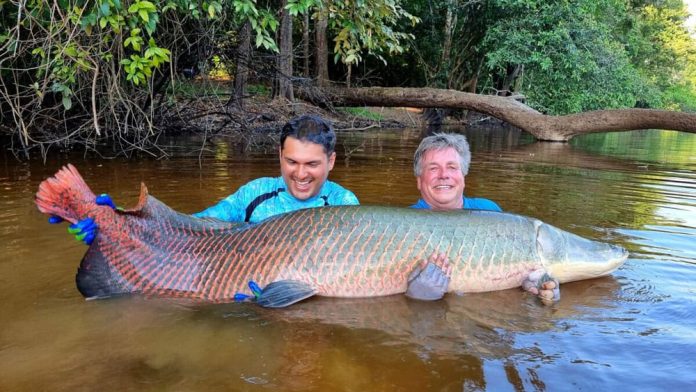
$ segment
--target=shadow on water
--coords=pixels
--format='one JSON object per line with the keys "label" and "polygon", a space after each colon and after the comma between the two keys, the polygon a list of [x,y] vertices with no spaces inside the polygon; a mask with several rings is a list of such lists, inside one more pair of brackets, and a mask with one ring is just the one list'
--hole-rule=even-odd
{"label": "shadow on water", "polygon": [[[253,306],[245,308],[240,314],[244,317],[253,314],[266,320],[307,323],[319,323],[355,329],[363,329],[384,333],[395,342],[414,345],[436,356],[460,356],[474,351],[482,355],[503,358],[513,354],[512,342],[505,343],[505,335],[500,332],[542,332],[558,328],[557,320],[586,316],[589,309],[606,310],[617,297],[620,286],[612,276],[596,279],[565,284],[562,291],[563,301],[552,306],[541,306],[535,298],[515,289],[486,293],[461,295],[448,295],[441,301],[428,302],[412,300],[400,295],[387,297],[360,299],[316,298],[279,310],[269,310]],[[239,311],[223,313],[224,317],[235,317]],[[214,312],[226,312],[223,308]]]}
{"label": "shadow on water", "polygon": [[[196,306],[197,312],[191,317],[211,321],[222,329],[226,323],[234,325],[254,318],[258,323],[272,325],[285,331],[282,339],[283,373],[310,378],[322,373],[322,359],[336,350],[348,350],[344,345],[350,341],[350,350],[361,351],[354,359],[379,366],[384,364],[384,356],[396,358],[415,355],[418,362],[435,365],[431,371],[444,372],[452,371],[443,363],[457,363],[456,373],[465,373],[465,386],[482,391],[491,385],[509,385],[518,390],[524,390],[525,386],[522,380],[527,378],[527,365],[516,365],[546,356],[542,348],[517,345],[515,336],[521,333],[546,333],[568,328],[565,320],[576,318],[597,317],[601,318],[617,297],[620,286],[613,278],[608,277],[563,285],[563,302],[550,307],[540,306],[535,299],[518,290],[511,290],[462,296],[449,295],[443,301],[429,302],[414,301],[402,296],[362,299],[313,298],[284,309],[269,310],[250,305]],[[505,362],[506,380],[491,380],[485,362]],[[365,352],[355,347],[372,347]],[[462,388],[456,383],[446,388]],[[353,385],[355,381],[346,381],[346,385]]]}

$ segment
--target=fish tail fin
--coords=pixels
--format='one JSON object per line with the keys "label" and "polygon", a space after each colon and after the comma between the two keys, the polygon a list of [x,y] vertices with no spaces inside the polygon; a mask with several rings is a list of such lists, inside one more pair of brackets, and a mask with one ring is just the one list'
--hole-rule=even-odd
{"label": "fish tail fin", "polygon": [[77,170],[73,165],[69,164],[62,168],[52,177],[45,180],[39,185],[39,189],[36,195],[35,200],[38,209],[43,213],[58,216],[70,222],[74,223],[83,218],[86,214],[96,203],[96,197]]}
{"label": "fish tail fin", "polygon": [[81,294],[87,299],[106,298],[132,293],[133,289],[125,279],[116,271],[103,251],[98,247],[90,247],[81,262],[76,275],[76,285]]}

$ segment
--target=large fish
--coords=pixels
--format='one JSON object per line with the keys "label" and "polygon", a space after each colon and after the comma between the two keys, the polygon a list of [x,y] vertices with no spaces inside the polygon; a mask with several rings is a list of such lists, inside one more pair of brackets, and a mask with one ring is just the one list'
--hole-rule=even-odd
{"label": "large fish", "polygon": [[502,290],[520,286],[532,271],[544,270],[561,283],[606,275],[618,268],[627,259],[627,252],[621,247],[585,239],[532,218],[506,213],[481,211],[434,212],[414,209],[372,206],[342,206],[307,209],[276,216],[258,224],[230,223],[198,218],[176,212],[149,194],[143,183],[137,207],[129,210],[117,210],[95,203],[95,196],[71,164],[40,184],[35,203],[41,212],[59,216],[74,223],[87,217],[93,217],[100,229],[81,262],[76,279],[78,288],[85,297],[106,297],[131,293],[197,299],[214,302],[234,302],[236,294],[246,292],[250,280],[267,287],[259,298],[262,305],[273,307],[288,305],[313,295],[336,297],[369,297],[405,293],[409,275],[433,251],[446,254],[450,262],[452,276],[447,291],[460,293]]}

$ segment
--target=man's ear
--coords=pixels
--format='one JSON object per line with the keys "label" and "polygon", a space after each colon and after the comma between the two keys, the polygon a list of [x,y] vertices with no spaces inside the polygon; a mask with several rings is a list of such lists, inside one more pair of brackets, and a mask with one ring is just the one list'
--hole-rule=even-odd
{"label": "man's ear", "polygon": [[330,172],[333,168],[335,163],[336,156],[336,153],[334,152],[332,152],[329,157],[328,162],[328,166]]}
{"label": "man's ear", "polygon": [[416,182],[417,188],[420,192],[421,188],[421,179],[419,175],[417,178],[416,176]]}

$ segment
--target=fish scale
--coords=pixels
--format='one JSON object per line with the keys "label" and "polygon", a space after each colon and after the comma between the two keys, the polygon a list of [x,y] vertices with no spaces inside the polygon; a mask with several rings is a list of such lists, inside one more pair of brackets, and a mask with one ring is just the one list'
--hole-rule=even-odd
{"label": "fish scale", "polygon": [[[543,268],[562,282],[604,275],[616,269],[628,257],[624,249],[615,246],[587,240],[534,219],[514,214],[486,211],[464,211],[442,212],[379,206],[334,206],[301,210],[277,216],[257,224],[221,222],[178,213],[148,194],[143,183],[138,205],[132,209],[123,211],[96,204],[93,194],[75,168],[70,164],[40,185],[35,202],[43,213],[59,215],[72,222],[92,216],[99,227],[98,234],[83,258],[77,276],[78,289],[87,297],[100,297],[136,293],[150,295],[192,298],[215,302],[229,302],[240,292],[248,292],[247,285],[252,279],[262,286],[281,281],[301,282],[318,295],[338,297],[358,297],[381,296],[406,292],[408,275],[433,252],[446,253],[452,270],[448,291],[473,292],[505,289],[519,286],[529,273]],[[580,254],[584,259],[572,259]]]}

